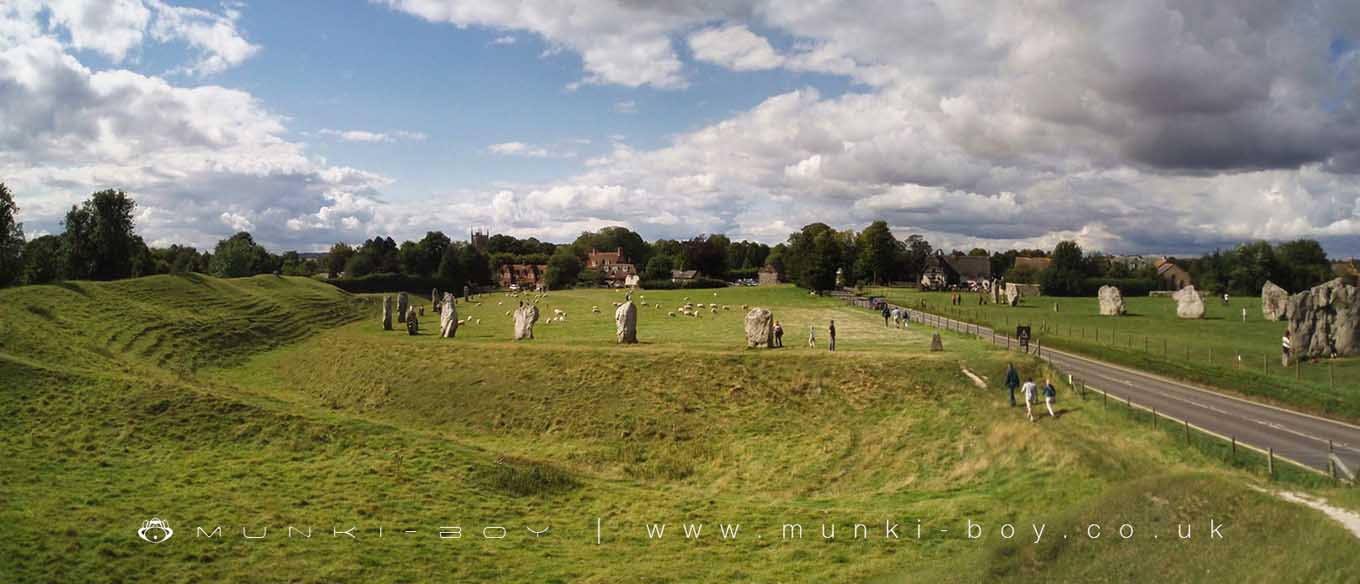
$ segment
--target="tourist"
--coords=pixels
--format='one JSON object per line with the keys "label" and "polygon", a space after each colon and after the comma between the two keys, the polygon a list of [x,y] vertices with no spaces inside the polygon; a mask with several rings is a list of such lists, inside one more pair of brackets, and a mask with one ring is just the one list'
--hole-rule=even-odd
{"label": "tourist", "polygon": [[1020,385],[1020,380],[1017,371],[1011,363],[1008,363],[1005,379],[1005,384],[1009,391],[1010,406],[1015,408],[1016,402],[1016,391]]}
{"label": "tourist", "polygon": [[881,312],[884,322],[885,328],[889,327],[890,323],[891,311],[888,304],[885,301],[882,305]]}
{"label": "tourist", "polygon": [[1225,292],[1222,299],[1224,305],[1228,305],[1229,303],[1229,293]]}
{"label": "tourist", "polygon": [[829,339],[829,351],[835,352],[836,348],[836,330],[834,320],[830,320],[828,329]]}
{"label": "tourist", "polygon": [[782,348],[783,347],[782,343],[783,329],[781,324],[776,320],[774,323],[774,346],[778,348]]}
{"label": "tourist", "polygon": [[909,328],[910,316],[909,310],[903,308],[902,312],[902,316],[903,328]]}
{"label": "tourist", "polygon": [[1022,388],[1023,397],[1025,402],[1026,410],[1026,414],[1029,421],[1033,422],[1035,421],[1032,413],[1032,404],[1035,398],[1035,394],[1037,389],[1036,385],[1031,378],[1027,378]]}
{"label": "tourist", "polygon": [[810,324],[808,342],[808,347],[816,349],[816,336],[815,334],[816,328],[815,324]]}
{"label": "tourist", "polygon": [[1056,397],[1056,389],[1049,379],[1046,378],[1043,390],[1043,394],[1048,412],[1050,413],[1050,416],[1056,418],[1056,415],[1053,409],[1053,404]]}

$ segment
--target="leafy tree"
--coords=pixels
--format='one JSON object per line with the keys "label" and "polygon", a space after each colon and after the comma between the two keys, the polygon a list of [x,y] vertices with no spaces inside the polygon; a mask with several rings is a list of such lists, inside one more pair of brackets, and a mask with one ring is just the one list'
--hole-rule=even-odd
{"label": "leafy tree", "polygon": [[893,235],[886,222],[881,220],[872,222],[858,237],[858,255],[857,266],[859,274],[874,283],[883,283],[892,279],[898,275],[897,268],[904,250],[902,245]]}
{"label": "leafy tree", "polygon": [[642,280],[669,280],[676,265],[677,259],[669,254],[659,254],[652,257],[646,265],[641,276]]}
{"label": "leafy tree", "polygon": [[780,243],[771,248],[769,253],[766,258],[764,265],[768,266],[774,269],[782,278],[786,273],[785,257],[788,247],[785,243]]}
{"label": "leafy tree", "polygon": [[582,262],[571,246],[562,246],[549,258],[546,276],[548,286],[552,289],[560,289],[569,287],[575,283],[582,269]]}
{"label": "leafy tree", "polygon": [[490,259],[486,253],[474,245],[461,246],[459,257],[459,272],[463,275],[465,284],[473,286],[483,286],[492,284],[492,273]]}
{"label": "leafy tree", "polygon": [[695,270],[706,276],[720,279],[725,277],[727,270],[727,249],[728,239],[721,235],[700,235],[681,243],[682,254],[681,258],[686,269]]}
{"label": "leafy tree", "polygon": [[396,241],[390,237],[376,237],[367,241],[359,248],[358,253],[369,255],[374,264],[374,273],[399,273],[401,269],[400,252]]}
{"label": "leafy tree", "polygon": [[445,252],[452,242],[442,231],[432,231],[426,233],[424,237],[416,244],[415,257],[411,266],[407,267],[407,273],[422,276],[429,276],[437,272]]}
{"label": "leafy tree", "polygon": [[212,255],[210,270],[215,276],[227,278],[242,277],[272,271],[270,255],[264,247],[257,244],[248,232],[241,232],[218,242]]}
{"label": "leafy tree", "polygon": [[972,256],[989,257],[990,253],[985,249],[979,247],[975,247],[970,250],[967,255]]}
{"label": "leafy tree", "polygon": [[1052,264],[1039,274],[1039,280],[1044,294],[1054,296],[1077,296],[1082,294],[1084,290],[1084,283],[1087,276],[1086,265],[1082,251],[1076,242],[1070,241],[1062,241],[1054,248]]}
{"label": "leafy tree", "polygon": [[1277,274],[1272,276],[1276,283],[1291,291],[1302,291],[1322,283],[1334,277],[1330,263],[1322,247],[1316,240],[1300,239],[1279,244],[1274,251],[1279,269]]}
{"label": "leafy tree", "polygon": [[4,184],[0,182],[0,287],[18,283],[24,271],[23,255],[25,248],[25,240],[21,223],[16,222],[18,208],[9,189]]}
{"label": "leafy tree", "polygon": [[587,253],[593,249],[600,251],[613,251],[617,249],[621,249],[626,260],[635,265],[645,265],[652,255],[652,249],[641,236],[626,227],[616,226],[602,228],[595,233],[585,232],[580,235],[573,244],[581,254]]}
{"label": "leafy tree", "polygon": [[435,276],[450,287],[450,291],[458,294],[466,281],[460,262],[462,247],[466,244],[451,244],[445,248]]}
{"label": "leafy tree", "polygon": [[129,277],[132,273],[133,255],[137,251],[133,221],[134,201],[121,191],[106,190],[95,193],[79,207],[74,207],[67,213],[63,232],[67,276],[73,279],[113,280]]}
{"label": "leafy tree", "polygon": [[43,284],[53,282],[61,279],[63,272],[62,264],[65,260],[62,239],[59,235],[46,235],[31,240],[26,244],[23,254],[25,263],[22,281],[26,284]]}
{"label": "leafy tree", "polygon": [[372,254],[360,252],[361,253],[355,253],[346,261],[343,271],[346,278],[358,278],[377,273],[378,265]]}
{"label": "leafy tree", "polygon": [[931,244],[920,234],[912,234],[904,241],[904,262],[905,276],[909,279],[914,281],[919,280],[933,251]]}
{"label": "leafy tree", "polygon": [[807,259],[802,271],[800,285],[801,287],[819,292],[834,289],[836,282],[836,273],[843,265],[843,241],[835,231],[828,229],[817,233],[813,238],[811,257]]}
{"label": "leafy tree", "polygon": [[342,243],[335,243],[330,249],[326,258],[326,264],[329,277],[334,278],[339,276],[345,269],[346,265],[356,252],[350,245]]}
{"label": "leafy tree", "polygon": [[577,279],[577,285],[583,287],[603,287],[607,279],[605,273],[596,269],[585,268],[579,273]]}

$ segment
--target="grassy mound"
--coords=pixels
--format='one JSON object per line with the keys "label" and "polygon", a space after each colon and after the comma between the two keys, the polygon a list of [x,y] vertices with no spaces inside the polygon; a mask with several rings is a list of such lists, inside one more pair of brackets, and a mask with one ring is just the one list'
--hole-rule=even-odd
{"label": "grassy mound", "polygon": [[[621,294],[605,291],[554,292],[541,302],[546,318],[561,310],[565,318],[540,324],[534,342],[509,343],[509,309],[521,299],[496,294],[458,307],[467,324],[454,340],[380,329],[375,297],[358,299],[307,280],[262,278],[226,281],[191,276],[1,292],[8,331],[0,361],[0,453],[12,471],[0,474],[0,521],[13,528],[0,541],[0,581],[127,581],[155,573],[161,580],[458,581],[951,581],[1065,579],[1192,581],[1217,578],[1342,582],[1359,568],[1350,536],[1315,513],[1255,491],[1260,478],[1220,466],[1169,436],[1081,402],[1063,388],[1060,418],[1030,423],[1006,404],[997,384],[1009,356],[946,333],[944,353],[929,352],[929,330],[887,328],[877,316],[789,289],[647,292],[640,318],[641,345],[614,345],[612,311]],[[769,306],[789,331],[784,351],[742,349],[742,304]],[[161,546],[135,539],[136,527],[154,515],[171,521],[177,535]],[[1193,521],[1198,531],[1211,519],[1226,523],[1225,540],[1176,538],[1176,523]],[[1048,526],[1040,544],[1000,538],[1000,524]],[[826,352],[822,326],[834,317],[841,336],[837,354]],[[679,303],[713,304],[700,318],[669,316]],[[1116,532],[1123,521],[1137,524],[1140,537],[1122,541]],[[1104,527],[1102,540],[1078,538],[1093,521]],[[963,368],[988,378],[992,389],[974,387]],[[968,539],[967,522],[986,525],[987,536]],[[438,530],[460,526],[462,539],[440,539]],[[508,528],[505,540],[483,537],[493,525]],[[1026,374],[1044,375],[1036,362],[1016,362]],[[886,538],[885,521],[898,523],[899,540]],[[803,538],[784,537],[785,524],[801,526]],[[811,327],[818,327],[818,348],[805,346]],[[686,538],[685,527],[703,523],[700,535]],[[333,537],[355,525],[359,539]],[[197,534],[221,526],[221,539]],[[289,537],[289,526],[316,534]],[[720,524],[741,529],[725,539]]]}

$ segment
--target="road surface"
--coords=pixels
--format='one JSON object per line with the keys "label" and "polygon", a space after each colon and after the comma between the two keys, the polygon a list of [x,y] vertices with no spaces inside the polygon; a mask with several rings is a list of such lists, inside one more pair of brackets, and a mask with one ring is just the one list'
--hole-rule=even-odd
{"label": "road surface", "polygon": [[[1087,388],[1106,392],[1111,400],[1130,401],[1135,405],[1219,435],[1264,452],[1273,449],[1275,456],[1323,472],[1329,471],[1329,452],[1333,453],[1353,473],[1360,472],[1360,426],[1353,425],[1241,399],[1176,380],[1107,363],[1069,352],[1041,347],[1038,356],[1085,384]],[[1018,350],[1020,343],[1003,331],[995,332],[988,327],[959,321],[906,307],[913,323],[963,332]],[[867,308],[868,300],[837,292],[838,297]]]}

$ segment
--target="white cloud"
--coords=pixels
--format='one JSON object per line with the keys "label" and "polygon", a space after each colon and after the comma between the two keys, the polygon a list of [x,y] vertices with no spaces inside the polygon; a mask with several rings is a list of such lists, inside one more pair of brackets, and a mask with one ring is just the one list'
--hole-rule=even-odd
{"label": "white cloud", "polygon": [[509,35],[503,35],[505,36],[500,36],[494,39],[489,43],[492,45],[511,45],[516,43],[517,41],[516,37]]}
{"label": "white cloud", "polygon": [[634,114],[638,112],[637,104],[635,100],[621,100],[614,103],[611,109],[616,113],[627,114]]}
{"label": "white cloud", "polygon": [[554,146],[544,146],[515,141],[511,142],[492,144],[486,148],[489,153],[501,156],[509,156],[533,158],[573,158],[578,155],[573,151]]}
{"label": "white cloud", "polygon": [[134,50],[140,48],[151,13],[140,0],[48,0],[46,4],[50,12],[50,25],[63,27],[68,31],[72,47],[97,51],[115,62],[121,62]]}
{"label": "white cloud", "polygon": [[228,9],[222,14],[194,8],[174,6],[169,5],[160,0],[148,0],[157,15],[150,34],[159,42],[183,41],[199,52],[198,62],[184,68],[185,72],[201,75],[218,73],[241,63],[258,53],[260,47],[247,41],[237,29],[236,24],[239,13],[233,9]]}
{"label": "white cloud", "polygon": [[730,25],[721,27],[705,29],[689,35],[688,41],[696,59],[724,66],[739,71],[772,69],[781,66],[784,62],[765,38],[755,34],[743,25]]}
{"label": "white cloud", "polygon": [[376,132],[361,130],[340,130],[327,128],[319,130],[319,134],[349,142],[386,143],[392,143],[400,140],[417,141],[424,141],[429,137],[425,134],[420,132],[401,131],[387,132]]}

